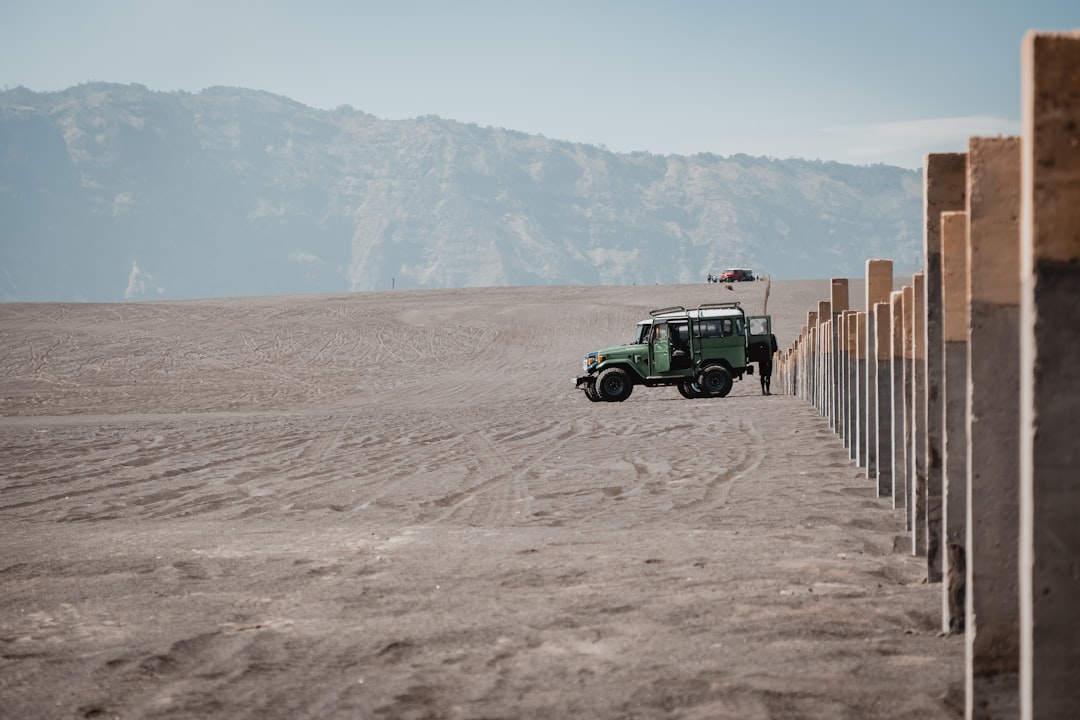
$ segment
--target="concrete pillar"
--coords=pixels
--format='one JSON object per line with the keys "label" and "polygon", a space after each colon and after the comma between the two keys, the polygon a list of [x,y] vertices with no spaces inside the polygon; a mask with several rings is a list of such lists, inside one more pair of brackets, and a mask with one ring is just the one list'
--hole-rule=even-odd
{"label": "concrete pillar", "polygon": [[1080,113],[1080,31],[1058,34],[1029,32],[1024,39],[1022,58],[1022,90],[1021,357],[1020,581],[1021,595],[1021,717],[1026,718],[1080,717],[1080,536],[1080,404],[1076,401],[1080,383]]}
{"label": "concrete pillar", "polygon": [[790,365],[790,354],[797,339],[792,337],[790,346],[785,347],[781,345],[777,353],[776,362],[774,365],[774,380],[780,383],[781,393],[788,394]]}
{"label": "concrete pillar", "polygon": [[844,411],[845,395],[846,361],[846,314],[842,312],[835,316],[834,322],[836,326],[836,387],[836,404],[837,416],[836,425],[837,433],[846,449],[847,441],[845,417]]}
{"label": "concrete pillar", "polygon": [[902,289],[891,293],[890,300],[892,335],[891,339],[890,374],[890,405],[892,409],[891,474],[893,485],[892,494],[894,510],[907,508],[906,476],[904,472],[904,390],[904,311],[903,302],[905,293]]}
{"label": "concrete pillar", "polygon": [[855,360],[856,386],[854,393],[857,441],[856,446],[856,461],[858,466],[865,467],[867,462],[865,437],[867,433],[867,394],[866,387],[867,373],[866,342],[867,324],[865,312],[857,312],[856,317]]}
{"label": "concrete pillar", "polygon": [[826,414],[825,392],[826,386],[826,369],[828,361],[827,354],[827,345],[826,338],[828,321],[819,314],[818,319],[819,322],[816,334],[818,344],[817,391],[818,402],[817,407],[819,414],[824,418]]}
{"label": "concrete pillar", "polygon": [[800,331],[797,366],[798,364],[798,374],[796,382],[796,388],[800,397],[806,401],[806,369],[807,347],[807,340],[808,330],[807,326],[803,326]]}
{"label": "concrete pillar", "polygon": [[849,388],[848,382],[850,363],[850,348],[848,344],[849,336],[848,327],[850,315],[850,311],[844,311],[838,315],[838,357],[839,361],[838,372],[838,405],[837,409],[840,416],[839,427],[845,449],[850,449],[850,422],[848,418]]}
{"label": "concrete pillar", "polygon": [[926,437],[927,537],[927,577],[929,582],[940,582],[942,578],[942,491],[943,469],[942,463],[943,373],[942,307],[941,284],[941,212],[962,211],[966,209],[966,153],[944,153],[927,155],[924,182],[924,218],[926,346],[925,360],[926,374],[926,410],[924,432]]}
{"label": "concrete pillar", "polygon": [[944,212],[942,216],[942,275],[943,401],[942,436],[943,462],[943,554],[942,631],[948,633],[962,632],[964,628],[966,570],[965,565],[967,478],[968,311],[968,285],[967,262],[968,229],[967,212]]}
{"label": "concrete pillar", "polygon": [[[876,373],[875,324],[875,306],[879,303],[887,303],[892,289],[892,279],[893,268],[891,260],[868,260],[866,264],[866,341],[867,371]],[[878,440],[876,432],[877,422],[872,418],[866,425],[867,433],[865,440],[867,462],[866,467],[866,476],[871,479],[876,479],[878,461],[877,454]],[[865,409],[871,412],[876,412],[876,394],[879,383],[876,375],[866,377],[867,402]]]}
{"label": "concrete pillar", "polygon": [[903,382],[902,390],[903,434],[903,473],[906,489],[905,528],[908,532],[912,531],[914,500],[914,461],[912,441],[912,400],[913,365],[914,357],[914,285],[908,285],[903,288]]}
{"label": "concrete pillar", "polygon": [[1020,138],[972,139],[969,144],[968,190],[969,244],[968,248],[969,308],[968,482],[966,555],[966,718],[986,719],[1018,716],[1020,634],[1019,625],[1019,517],[1020,315]]}
{"label": "concrete pillar", "polygon": [[799,384],[800,394],[803,399],[808,401],[807,386],[808,388],[809,327],[804,325],[801,329],[800,341],[799,374]]}
{"label": "concrete pillar", "polygon": [[871,374],[876,384],[873,407],[871,413],[874,428],[872,432],[876,439],[874,454],[878,459],[877,466],[877,485],[879,497],[889,497],[892,492],[891,460],[892,422],[891,391],[891,339],[892,335],[891,322],[891,309],[888,302],[874,304],[874,327],[875,331],[873,372]]}
{"label": "concrete pillar", "polygon": [[841,313],[839,317],[838,343],[840,362],[839,375],[840,397],[839,411],[842,416],[841,424],[844,447],[849,450],[850,458],[851,438],[850,403],[850,382],[851,354],[849,326],[852,312],[848,310]]}
{"label": "concrete pillar", "polygon": [[853,460],[857,460],[857,452],[859,437],[856,411],[858,385],[856,381],[857,363],[857,312],[849,310],[846,314],[847,318],[846,329],[847,336],[846,343],[848,350],[847,377],[846,381],[847,395],[846,409],[847,417],[849,458]]}
{"label": "concrete pillar", "polygon": [[843,414],[840,410],[842,384],[841,377],[842,358],[839,350],[840,344],[840,320],[842,313],[849,309],[849,283],[847,278],[832,278],[830,282],[830,306],[832,325],[831,339],[833,350],[833,365],[831,377],[832,392],[831,397],[833,429],[840,435],[844,434]]}
{"label": "concrete pillar", "polygon": [[803,376],[804,371],[803,362],[803,356],[805,344],[805,327],[804,327],[797,341],[797,345],[793,350],[793,369],[791,382],[792,386],[792,393],[802,397],[804,381]]}
{"label": "concrete pillar", "polygon": [[832,392],[831,374],[833,362],[832,341],[832,320],[827,320],[822,323],[821,329],[823,364],[822,362],[823,406],[824,414],[832,428],[832,414],[831,410]]}
{"label": "concrete pillar", "polygon": [[818,369],[818,411],[825,418],[827,409],[826,410],[825,394],[827,386],[826,376],[828,361],[828,342],[827,344],[828,320],[819,315],[819,324],[817,333],[819,358]]}
{"label": "concrete pillar", "polygon": [[798,396],[798,391],[797,378],[799,369],[798,366],[801,338],[801,334],[795,337],[788,351],[787,371],[786,376],[787,380],[786,389],[787,394]]}
{"label": "concrete pillar", "polygon": [[826,370],[827,358],[826,354],[827,338],[825,325],[831,316],[830,303],[826,301],[819,301],[817,311],[818,334],[817,332],[819,360],[817,370],[817,407],[820,414],[827,417],[827,387]]}
{"label": "concrete pillar", "polygon": [[783,382],[782,386],[784,394],[789,395],[794,395],[793,380],[793,367],[796,338],[793,342],[794,343],[781,353],[783,357]]}
{"label": "concrete pillar", "polygon": [[793,361],[792,353],[797,349],[798,338],[796,337],[791,340],[791,345],[786,348],[781,350],[779,354],[782,356],[781,368],[782,392],[787,395],[793,395],[791,384],[792,383]]}
{"label": "concrete pillar", "polygon": [[926,415],[927,395],[926,391],[925,276],[922,272],[913,276],[913,296],[914,300],[913,315],[913,343],[914,351],[912,381],[912,454],[914,458],[914,477],[912,493],[914,498],[912,533],[912,550],[914,555],[923,557],[926,553],[927,521],[926,513],[927,497],[926,468]]}
{"label": "concrete pillar", "polygon": [[816,370],[817,356],[816,341],[817,311],[808,311],[807,316],[807,331],[806,384],[806,401],[813,405],[816,405]]}

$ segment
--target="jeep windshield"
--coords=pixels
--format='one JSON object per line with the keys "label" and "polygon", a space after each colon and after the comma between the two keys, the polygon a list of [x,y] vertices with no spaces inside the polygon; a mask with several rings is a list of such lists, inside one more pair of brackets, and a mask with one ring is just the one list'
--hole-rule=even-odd
{"label": "jeep windshield", "polygon": [[651,321],[644,321],[638,323],[635,337],[632,344],[646,344],[648,341],[649,332],[651,328]]}

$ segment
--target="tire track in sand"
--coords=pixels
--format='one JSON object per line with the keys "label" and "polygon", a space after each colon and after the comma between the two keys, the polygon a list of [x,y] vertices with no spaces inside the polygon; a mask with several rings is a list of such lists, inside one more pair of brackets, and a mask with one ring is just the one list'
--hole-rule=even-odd
{"label": "tire track in sand", "polygon": [[538,428],[515,428],[502,436],[486,430],[472,430],[461,435],[472,457],[471,472],[479,477],[479,481],[435,500],[432,504],[446,509],[436,515],[433,522],[445,522],[462,518],[467,524],[482,525],[495,525],[520,522],[530,518],[532,500],[527,479],[540,464],[548,460],[582,432],[581,421],[574,420],[569,423],[549,422]]}

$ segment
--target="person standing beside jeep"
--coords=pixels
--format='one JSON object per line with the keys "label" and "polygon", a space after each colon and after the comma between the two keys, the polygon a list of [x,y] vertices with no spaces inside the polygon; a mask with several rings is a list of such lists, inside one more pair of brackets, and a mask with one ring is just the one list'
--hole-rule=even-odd
{"label": "person standing beside jeep", "polygon": [[769,339],[769,347],[763,348],[758,357],[758,365],[759,375],[762,391],[762,395],[771,395],[771,376],[773,364],[773,356],[778,350],[778,344],[775,335],[770,332]]}

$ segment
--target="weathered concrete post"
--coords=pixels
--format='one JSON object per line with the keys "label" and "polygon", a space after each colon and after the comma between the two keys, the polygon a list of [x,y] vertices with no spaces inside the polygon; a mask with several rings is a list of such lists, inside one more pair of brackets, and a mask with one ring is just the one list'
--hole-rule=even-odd
{"label": "weathered concrete post", "polygon": [[943,404],[943,488],[943,540],[945,544],[942,560],[944,582],[942,596],[942,632],[960,633],[964,628],[966,570],[965,565],[967,474],[968,312],[968,284],[967,263],[968,225],[966,212],[944,212],[942,216],[942,268]]}
{"label": "weathered concrete post", "polygon": [[924,182],[924,220],[926,341],[925,365],[926,369],[926,410],[924,432],[926,437],[927,537],[927,577],[929,582],[940,582],[942,577],[942,491],[943,469],[942,463],[943,373],[942,365],[943,349],[942,331],[941,212],[962,211],[966,209],[966,153],[928,154]]}
{"label": "weathered concrete post", "polygon": [[1024,39],[1022,58],[1022,114],[1023,118],[1021,256],[1021,535],[1020,558],[1021,614],[1021,715],[1024,719],[1077,717],[1080,713],[1080,622],[1076,621],[1080,598],[1080,448],[1077,438],[1080,416],[1077,393],[1080,388],[1080,225],[1080,31],[1054,34],[1029,32]]}
{"label": "weathered concrete post", "polygon": [[867,466],[867,445],[865,441],[867,433],[867,359],[866,355],[867,313],[859,311],[856,316],[856,338],[855,351],[856,379],[855,408],[857,435],[859,440],[856,444],[857,451],[856,464],[863,467]]}
{"label": "weathered concrete post", "polygon": [[837,346],[836,361],[836,377],[837,419],[836,424],[837,432],[846,449],[847,448],[845,407],[846,393],[845,383],[846,373],[846,311],[835,316]]}
{"label": "weathered concrete post", "polygon": [[802,326],[802,355],[799,359],[799,382],[802,387],[802,397],[808,404],[810,401],[810,328],[809,324]]}
{"label": "weathered concrete post", "polygon": [[798,335],[792,348],[792,360],[791,389],[792,393],[798,397],[802,398],[802,374],[803,370],[802,361],[803,345],[804,341],[805,327],[803,327]]}
{"label": "weathered concrete post", "polygon": [[[892,290],[893,268],[891,260],[868,260],[866,264],[866,342],[867,372],[872,374],[867,376],[866,383],[867,403],[864,410],[872,413],[876,412],[876,395],[878,386],[876,354],[875,306],[879,303],[887,303]],[[877,477],[878,458],[877,453],[878,441],[876,419],[871,415],[871,420],[866,424],[867,432],[865,439],[867,463],[866,468],[866,477],[872,479]]]}
{"label": "weathered concrete post", "polygon": [[831,387],[832,425],[837,434],[844,435],[843,414],[840,410],[841,404],[841,371],[842,361],[840,351],[840,320],[842,313],[849,309],[849,284],[847,278],[832,278],[830,284],[831,336],[833,365],[830,381]]}
{"label": "weathered concrete post", "polygon": [[836,377],[836,408],[837,416],[836,427],[844,448],[848,447],[848,384],[848,312],[843,310],[836,318],[836,346],[837,350]]}
{"label": "weathered concrete post", "polygon": [[792,344],[786,348],[782,348],[778,353],[778,359],[779,377],[783,394],[791,395],[792,354],[797,346],[797,337],[792,339]]}
{"label": "weathered concrete post", "polygon": [[902,509],[907,507],[906,477],[904,473],[904,457],[905,453],[904,436],[903,368],[904,364],[904,290],[892,291],[890,298],[892,335],[891,339],[890,376],[890,405],[892,409],[891,474],[893,484],[892,495],[894,509]]}
{"label": "weathered concrete post", "polygon": [[816,336],[818,343],[818,360],[817,375],[818,379],[817,394],[818,401],[817,406],[818,412],[822,417],[826,417],[825,390],[827,386],[826,381],[826,370],[828,362],[827,351],[828,347],[827,338],[827,319],[823,319],[822,315],[819,312],[818,319],[818,324]]}
{"label": "weathered concrete post", "polygon": [[877,439],[874,454],[878,459],[877,465],[878,497],[887,497],[891,495],[893,487],[891,468],[892,453],[891,448],[892,437],[891,376],[891,309],[888,302],[874,304],[874,327],[875,331],[874,352],[874,368],[871,374],[876,384],[875,394],[875,406],[871,410],[872,422],[874,426],[873,434]]}
{"label": "weathered concrete post", "polygon": [[902,388],[903,420],[903,474],[905,482],[907,500],[905,509],[906,531],[912,531],[913,511],[915,506],[914,489],[914,463],[912,439],[913,426],[912,393],[914,353],[914,285],[908,285],[903,288],[903,384]]}
{"label": "weathered concrete post", "polygon": [[810,331],[810,326],[806,325],[802,330],[802,357],[799,362],[802,367],[801,373],[802,393],[802,397],[808,404],[810,401],[810,383],[812,382],[813,374],[810,365],[813,354],[813,348],[811,344]]}
{"label": "weathered concrete post", "polygon": [[[793,346],[785,348],[782,345],[777,353],[777,361],[779,369],[780,388],[783,394],[790,394],[789,390],[790,376],[789,378],[790,368],[790,356]],[[792,344],[796,341],[793,337]]]}
{"label": "weathered concrete post", "polygon": [[927,497],[926,474],[926,367],[925,362],[926,348],[925,325],[925,274],[918,273],[913,276],[914,289],[913,330],[914,354],[912,380],[912,454],[915,462],[913,487],[912,491],[915,501],[913,509],[912,544],[913,555],[926,555],[927,520],[926,511]]}
{"label": "weathered concrete post", "polygon": [[823,318],[820,312],[818,317],[819,323],[817,336],[819,344],[818,389],[818,410],[822,417],[827,417],[826,395],[827,385],[828,347],[827,337],[828,329],[828,320]]}
{"label": "weathered concrete post", "polygon": [[843,442],[843,447],[847,448],[850,456],[851,448],[851,386],[849,382],[851,374],[851,336],[848,326],[851,319],[851,310],[844,310],[840,315],[839,341],[840,345],[840,409]]}
{"label": "weathered concrete post", "polygon": [[816,386],[817,378],[816,367],[818,358],[816,338],[817,316],[817,311],[807,311],[807,347],[806,370],[807,380],[806,387],[807,393],[806,400],[811,404],[816,406],[817,399],[816,394]]}
{"label": "weathered concrete post", "polygon": [[826,324],[831,316],[830,303],[826,301],[819,301],[817,312],[818,331],[817,335],[819,352],[818,375],[818,397],[817,408],[822,416],[827,417],[828,410],[827,401],[827,364],[828,356],[827,351],[828,340]]}
{"label": "weathered concrete post", "polygon": [[795,338],[792,345],[783,351],[784,363],[784,382],[783,387],[785,395],[795,395],[795,389],[794,385],[795,379],[796,344],[799,338]]}
{"label": "weathered concrete post", "polygon": [[831,401],[832,397],[831,378],[831,370],[833,362],[832,343],[832,321],[827,319],[822,323],[821,330],[823,362],[822,367],[822,395],[823,401],[822,405],[823,413],[832,428]]}
{"label": "weathered concrete post", "polygon": [[972,139],[969,143],[968,194],[969,231],[968,268],[970,304],[969,313],[968,477],[966,557],[966,717],[981,719],[1017,716],[1019,693],[1019,517],[1020,315],[1020,138]]}
{"label": "weathered concrete post", "polygon": [[857,460],[859,441],[857,414],[858,384],[856,375],[858,371],[857,352],[857,312],[849,310],[846,314],[847,318],[846,328],[848,353],[846,386],[847,390],[847,403],[846,408],[847,418],[849,457],[853,460]]}
{"label": "weathered concrete post", "polygon": [[807,330],[807,326],[803,325],[800,329],[798,344],[796,361],[797,371],[793,380],[794,386],[793,391],[805,400],[806,372],[805,358],[806,354]]}
{"label": "weathered concrete post", "polygon": [[831,424],[833,431],[839,434],[841,429],[837,412],[838,389],[835,381],[839,362],[838,349],[838,318],[834,318],[829,321],[830,360],[829,365],[829,383],[830,387],[829,398]]}

